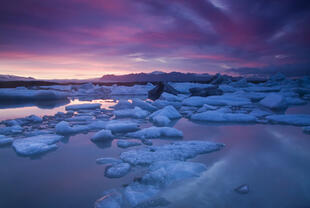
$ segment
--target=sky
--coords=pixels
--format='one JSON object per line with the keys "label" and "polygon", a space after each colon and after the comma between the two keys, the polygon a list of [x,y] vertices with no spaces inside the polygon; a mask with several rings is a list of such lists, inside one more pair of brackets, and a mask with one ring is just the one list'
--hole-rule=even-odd
{"label": "sky", "polygon": [[0,74],[6,74],[47,79],[63,79],[70,78],[79,79],[99,77],[105,74],[121,74],[160,71],[168,72],[172,71],[202,73],[224,73],[234,75],[267,75],[280,71],[289,76],[310,75],[310,0],[148,0],[2,0],[0,10]]}

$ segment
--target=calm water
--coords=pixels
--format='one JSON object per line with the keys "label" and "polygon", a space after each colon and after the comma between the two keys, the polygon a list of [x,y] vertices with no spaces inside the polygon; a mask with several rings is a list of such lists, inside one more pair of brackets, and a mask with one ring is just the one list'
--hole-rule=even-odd
{"label": "calm water", "polygon": [[[205,140],[219,142],[227,145],[220,151],[200,156],[192,160],[205,163],[209,169],[203,176],[197,179],[178,184],[162,193],[171,203],[171,207],[280,207],[305,208],[310,206],[310,136],[302,133],[300,127],[273,125],[225,125],[197,124],[181,118],[174,126],[184,132],[184,140]],[[135,176],[142,175],[138,169],[132,171],[129,175],[120,179],[109,179],[104,176],[105,166],[96,164],[95,160],[100,157],[116,157],[124,150],[116,147],[116,141],[98,146],[91,142],[90,138],[94,133],[73,136],[59,144],[59,148],[55,151],[42,156],[41,158],[31,159],[17,156],[11,147],[0,148],[0,208],[18,208],[22,207],[41,208],[67,208],[71,207],[80,208],[92,207],[96,199],[100,198],[103,191],[112,188],[120,187],[131,182]],[[12,108],[9,114],[3,114],[7,109],[0,111],[1,120],[8,118],[21,117],[34,113],[39,115],[52,114],[63,110],[65,106],[60,106],[53,109],[42,109],[42,114],[37,111],[36,107],[20,108]],[[232,190],[242,184],[248,184],[250,189],[249,194],[245,195],[238,194]],[[305,113],[309,110],[308,106],[302,106],[291,109],[288,113]],[[172,140],[153,140],[154,144],[168,143]],[[104,107],[115,104],[110,100],[104,101],[95,101],[104,103]]]}

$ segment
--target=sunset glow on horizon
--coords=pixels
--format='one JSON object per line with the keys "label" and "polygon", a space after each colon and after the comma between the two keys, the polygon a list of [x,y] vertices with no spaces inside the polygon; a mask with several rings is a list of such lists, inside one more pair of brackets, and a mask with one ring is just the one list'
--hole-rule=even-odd
{"label": "sunset glow on horizon", "polygon": [[281,0],[267,1],[262,0],[254,1],[242,0],[237,2],[229,0],[173,0],[169,1],[159,0],[155,1],[123,0],[104,1],[100,0],[44,0],[11,0],[3,3],[0,9],[0,74],[6,74],[44,79],[82,79],[99,77],[106,74],[121,74],[160,71],[169,72],[173,71],[201,73],[223,73],[235,75],[263,75],[279,71],[290,76],[309,75],[310,57],[310,30],[308,25],[310,21],[310,1]]}

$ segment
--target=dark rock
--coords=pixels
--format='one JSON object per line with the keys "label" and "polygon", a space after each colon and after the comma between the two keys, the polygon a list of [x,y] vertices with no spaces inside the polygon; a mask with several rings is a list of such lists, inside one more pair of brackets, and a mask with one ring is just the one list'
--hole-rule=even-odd
{"label": "dark rock", "polygon": [[247,194],[249,192],[249,188],[248,185],[244,184],[234,189],[237,193],[242,194]]}
{"label": "dark rock", "polygon": [[152,100],[155,100],[159,98],[163,92],[169,93],[175,95],[177,95],[179,92],[170,85],[168,83],[164,82],[159,82],[157,86],[148,92],[148,98]]}
{"label": "dark rock", "polygon": [[200,96],[205,97],[215,95],[222,95],[223,93],[223,91],[216,86],[211,86],[213,87],[203,88],[194,87],[196,88],[190,88],[189,91],[190,91],[192,96]]}

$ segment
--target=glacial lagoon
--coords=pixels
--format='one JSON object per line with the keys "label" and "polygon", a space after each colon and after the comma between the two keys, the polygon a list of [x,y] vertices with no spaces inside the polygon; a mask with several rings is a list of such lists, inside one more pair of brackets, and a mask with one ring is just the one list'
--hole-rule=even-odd
{"label": "glacial lagoon", "polygon": [[[262,108],[258,101],[246,97],[251,93],[240,93],[247,87],[235,87],[231,86],[236,92],[228,92],[216,99],[223,102],[225,94],[236,93],[243,97],[239,101],[246,98],[250,101],[250,105],[231,100],[225,105],[211,105],[214,101],[196,101],[191,105],[183,105],[185,97],[181,96],[163,95],[157,106],[149,100],[148,103],[156,106],[156,111],[165,109],[169,103],[180,114],[181,118],[173,119],[157,128],[173,128],[182,132],[182,137],[175,137],[165,131],[158,133],[157,129],[139,134],[112,132],[115,137],[110,140],[94,142],[90,139],[111,120],[136,123],[139,127],[138,131],[155,126],[154,121],[149,119],[151,112],[144,117],[141,113],[144,109],[128,107],[136,96],[115,95],[111,98],[84,100],[77,97],[69,99],[67,103],[46,108],[33,104],[28,104],[8,107],[4,105],[0,110],[1,129],[10,127],[8,120],[27,117],[32,114],[44,119],[41,124],[35,124],[33,120],[21,125],[23,131],[16,133],[1,130],[8,137],[12,137],[14,141],[39,135],[45,135],[42,130],[49,130],[48,134],[55,134],[56,125],[64,119],[70,124],[67,130],[75,130],[73,134],[64,135],[56,144],[57,148],[38,154],[21,156],[10,144],[0,147],[0,162],[3,166],[0,170],[0,207],[30,207],[61,208],[74,207],[78,208],[93,207],[199,207],[307,207],[310,203],[310,158],[309,151],[310,145],[309,134],[303,131],[302,125],[291,125],[266,119],[270,115],[294,115],[292,123],[302,114],[309,115],[309,102],[303,97],[292,97],[302,101],[304,105],[289,105],[287,109],[279,111]],[[136,166],[128,158],[123,161],[130,163],[131,168],[124,176],[117,178],[106,177],[106,170],[111,164],[96,164],[97,158],[114,158],[119,160],[121,153],[149,148],[151,152],[163,151],[162,146],[181,143],[182,152],[164,156],[181,165],[179,166],[163,163],[173,170],[186,170],[181,175],[177,172],[172,176],[164,172],[160,176],[173,182],[159,181],[143,182],[145,175],[152,174],[153,180],[158,176],[156,170],[151,172],[146,165]],[[181,142],[202,141],[225,145],[211,151],[194,146],[198,152],[193,151]],[[215,120],[195,120],[190,118],[204,106],[204,112],[217,111],[222,117]],[[101,103],[100,109],[77,110],[74,114],[66,114],[66,107],[78,104],[85,104]],[[137,141],[141,145],[124,148],[118,146],[118,140]],[[240,120],[243,114],[249,115],[259,108],[261,114],[257,115],[254,123],[250,117],[243,117],[249,120]],[[107,123],[96,123],[95,127],[77,131],[73,126],[86,126],[99,120]],[[249,192],[245,194],[236,193],[235,189],[244,184],[249,188]],[[168,117],[176,113],[166,109],[159,115]],[[232,121],[231,114],[238,115],[242,114],[238,121]],[[146,158],[139,158],[140,153],[134,152],[135,162]],[[272,93],[289,95],[287,91],[283,92],[279,89]],[[250,94],[264,99],[269,92],[265,94]],[[281,86],[292,86],[293,82],[281,82]],[[128,188],[138,187],[139,191],[129,192]],[[145,102],[146,97],[139,94],[138,98]],[[120,194],[121,198],[113,197],[114,193]],[[307,123],[307,117],[303,117],[302,122]],[[216,110],[205,109],[216,106]],[[80,116],[85,119],[71,119]],[[227,122],[223,122],[222,118],[228,118]],[[147,145],[144,140],[153,143]],[[110,198],[107,204],[105,197]],[[239,107],[232,107],[235,103]],[[153,199],[150,203],[144,202]]]}

